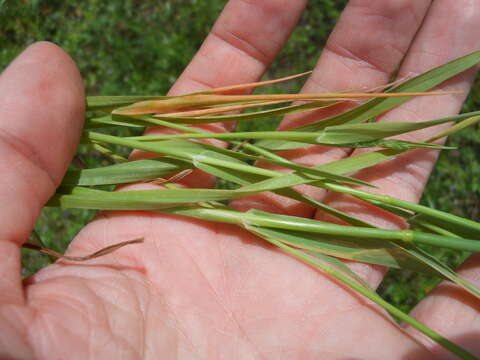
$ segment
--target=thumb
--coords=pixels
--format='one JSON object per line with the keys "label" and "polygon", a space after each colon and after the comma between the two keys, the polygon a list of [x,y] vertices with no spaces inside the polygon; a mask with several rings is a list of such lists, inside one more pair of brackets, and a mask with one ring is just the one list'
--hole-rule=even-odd
{"label": "thumb", "polygon": [[80,75],[75,64],[65,52],[55,45],[47,42],[41,42],[30,46],[8,66],[0,76],[0,187],[0,253],[3,259],[0,263],[0,302],[19,302],[22,298],[20,268],[20,247],[32,229],[43,206],[56,189],[73,155],[79,140],[83,123],[85,107],[84,91]]}

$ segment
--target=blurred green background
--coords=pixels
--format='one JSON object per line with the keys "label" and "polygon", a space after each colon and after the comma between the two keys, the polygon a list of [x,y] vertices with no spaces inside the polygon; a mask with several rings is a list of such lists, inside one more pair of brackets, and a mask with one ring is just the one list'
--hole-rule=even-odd
{"label": "blurred green background", "polygon": [[[50,40],[61,46],[74,58],[80,68],[88,95],[165,94],[199,47],[226,2],[225,0],[136,0],[114,1],[86,0],[80,2],[71,0],[0,0],[0,69],[2,69],[29,44],[39,40]],[[480,221],[480,130],[478,126],[450,138],[449,143],[459,149],[442,153],[422,199],[424,204]],[[347,0],[310,0],[307,10],[287,45],[264,78],[274,78],[301,72],[312,69],[327,38]],[[58,251],[63,251],[75,234],[94,216],[94,212],[51,209],[44,209],[35,229],[46,245]],[[382,296],[404,310],[408,310],[438,282],[434,279],[404,271],[391,270],[379,289]],[[24,251],[24,275],[28,275],[46,263],[48,259],[35,253]],[[466,254],[450,251],[436,251],[435,255],[452,266],[456,266],[464,259]],[[463,111],[480,110],[480,83],[477,81]],[[87,161],[89,166],[97,166],[102,163],[102,157],[95,156]],[[278,118],[263,125],[263,129],[274,127]],[[258,127],[252,123],[246,123],[241,126],[250,130]],[[297,91],[300,84],[289,86],[288,91]]]}

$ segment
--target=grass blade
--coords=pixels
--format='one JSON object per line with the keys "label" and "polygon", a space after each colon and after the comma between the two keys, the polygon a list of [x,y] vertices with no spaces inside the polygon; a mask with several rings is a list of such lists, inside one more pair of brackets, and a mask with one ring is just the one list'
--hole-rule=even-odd
{"label": "grass blade", "polygon": [[[336,103],[336,101],[314,101],[309,103],[285,106],[267,110],[262,110],[255,112],[236,114],[212,116],[183,117],[179,116],[173,116],[169,114],[153,115],[157,118],[177,123],[199,124],[234,121],[249,120],[283,115],[308,111],[324,107],[330,106]],[[286,102],[284,101],[278,101],[276,103]],[[260,106],[260,102],[255,105]],[[209,111],[212,108],[208,108]],[[203,110],[207,112],[207,109]]]}
{"label": "grass blade", "polygon": [[441,223],[441,226],[455,233],[457,231],[449,229],[455,229],[461,231],[462,233],[475,234],[475,239],[480,239],[480,223],[463,218],[418,204],[394,198],[386,195],[374,194],[360,190],[340,185],[327,183],[324,187],[330,190],[349,194],[361,199],[377,201],[385,204],[394,206],[420,214],[431,222],[436,224]]}
{"label": "grass blade", "polygon": [[300,251],[272,238],[266,240],[280,248],[289,254],[294,256],[328,274],[379,305],[390,313],[416,329],[436,342],[452,353],[458,356],[462,359],[473,360],[477,358],[456,344],[455,344],[416,320],[387,302],[374,292],[358,284],[353,280],[316,260]]}
{"label": "grass blade", "polygon": [[249,83],[216,88],[199,92],[193,93],[194,94],[215,94],[234,91],[251,89],[264,86],[275,84],[291,80],[308,75],[312,73],[312,71],[309,71],[301,73],[281,78],[271,80],[256,82]]}
{"label": "grass blade", "polygon": [[443,118],[434,120],[418,122],[381,122],[343,125],[327,127],[317,138],[317,142],[323,144],[331,144],[335,145],[342,144],[348,144],[375,141],[376,140],[382,140],[388,137],[394,136],[422,129],[452,121],[451,118]]}
{"label": "grass blade", "polygon": [[471,294],[479,299],[480,299],[480,289],[470,282],[460,276],[439,261],[435,258],[424,251],[420,249],[416,248],[411,248],[403,246],[400,244],[394,244],[398,247],[407,253],[411,256],[417,259],[422,263],[437,271],[442,274],[443,277],[458,285]]}
{"label": "grass blade", "polygon": [[396,247],[393,243],[380,239],[358,238],[354,236],[343,236],[307,233],[303,232],[247,225],[247,229],[253,229],[256,234],[262,237],[273,237],[280,241],[294,247],[339,258],[396,268],[408,269],[412,271],[419,272],[441,278],[445,278],[442,273],[433,268],[428,264],[424,264],[410,254]]}
{"label": "grass blade", "polygon": [[169,175],[190,168],[190,164],[184,161],[177,159],[163,157],[158,159],[140,160],[107,166],[99,168],[78,170],[71,170],[67,172],[62,181],[61,186],[91,186],[121,184],[154,179]]}
{"label": "grass blade", "polygon": [[[413,147],[408,144],[420,147],[427,147],[426,143],[412,143],[389,140],[384,140],[384,138],[427,127],[450,122],[458,123],[452,127],[450,131],[447,130],[438,135],[442,137],[446,135],[455,133],[465,127],[473,125],[476,121],[470,120],[467,124],[465,121],[474,116],[480,115],[480,112],[471,112],[423,122],[415,123],[369,123],[351,124],[327,127],[322,131],[317,132],[319,135],[318,143],[325,145],[329,145],[355,147],[369,147],[386,145],[391,148],[403,149],[409,149]],[[272,139],[256,141],[255,145],[262,148],[270,150],[289,150],[308,146],[309,142],[280,141]],[[428,144],[436,139],[428,139]],[[372,141],[380,141],[377,143]]]}
{"label": "grass blade", "polygon": [[446,92],[423,92],[381,93],[334,93],[312,94],[269,94],[247,95],[192,95],[168,98],[161,100],[153,100],[141,101],[128,106],[115,109],[112,113],[122,115],[134,115],[166,113],[183,109],[209,106],[223,104],[243,103],[255,101],[317,101],[324,100],[328,102],[341,100],[354,99],[389,98],[421,96],[446,95],[459,92],[444,91]]}
{"label": "grass blade", "polygon": [[[480,50],[472,53],[435,68],[411,79],[387,91],[387,93],[414,92],[418,92],[427,91],[439,85],[448,79],[470,68],[480,62]],[[295,129],[301,131],[318,131],[324,129],[329,126],[339,125],[349,123],[359,123],[377,116],[409,100],[410,98],[400,97],[394,98],[375,98],[357,107],[346,112],[310,125],[303,126]]]}

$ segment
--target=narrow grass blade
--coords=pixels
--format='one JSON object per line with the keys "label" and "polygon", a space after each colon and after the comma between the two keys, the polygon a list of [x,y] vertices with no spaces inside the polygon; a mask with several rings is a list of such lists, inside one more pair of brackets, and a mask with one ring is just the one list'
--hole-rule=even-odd
{"label": "narrow grass blade", "polygon": [[324,101],[355,99],[388,98],[422,96],[445,95],[459,92],[433,92],[429,93],[423,92],[381,93],[334,93],[312,94],[269,94],[247,95],[192,95],[177,97],[173,97],[162,100],[153,100],[141,101],[128,106],[115,109],[112,113],[122,115],[139,115],[146,114],[167,113],[181,109],[210,106],[214,105],[225,104],[242,103],[254,101],[296,101],[300,100],[307,101],[311,101],[326,100]]}
{"label": "narrow grass blade", "polygon": [[394,244],[398,247],[422,263],[437,271],[439,273],[445,278],[456,284],[479,299],[480,299],[480,289],[470,282],[457,274],[452,270],[435,258],[424,251],[420,249],[416,248],[411,248],[404,246],[400,244]]}
{"label": "narrow grass blade", "polygon": [[[153,116],[157,118],[177,123],[198,124],[212,123],[258,119],[269,117],[278,116],[309,111],[320,108],[330,106],[338,102],[336,101],[314,101],[308,103],[291,105],[287,106],[279,107],[273,109],[263,110],[248,113],[224,115],[210,116],[197,116],[193,117],[185,116],[184,117],[178,116],[173,116],[169,113],[165,114],[158,114]],[[211,107],[206,109],[197,111],[210,111]],[[276,103],[286,102],[284,101],[278,101]],[[260,106],[257,102],[256,106]]]}
{"label": "narrow grass blade", "polygon": [[[426,223],[440,228],[445,233],[453,234],[456,236],[470,238],[480,240],[480,232],[478,224],[476,222],[453,215],[454,214],[444,213],[436,209],[422,208],[416,208],[418,214],[414,217],[414,222]],[[461,222],[465,219],[465,223]]]}
{"label": "narrow grass blade", "polygon": [[66,208],[93,209],[102,210],[154,210],[172,207],[184,204],[203,202],[226,200],[234,198],[239,194],[233,190],[201,189],[173,189],[151,190],[139,190],[114,192],[95,190],[79,187],[75,187],[66,194],[56,194],[49,202],[48,206],[60,206]]}
{"label": "narrow grass blade", "polygon": [[158,135],[130,137],[129,140],[132,140],[144,142],[155,141],[179,139],[246,139],[272,139],[270,138],[285,140],[295,140],[313,143],[318,136],[319,135],[314,133],[296,132],[284,131],[286,132],[268,131],[258,131],[254,132],[245,132],[223,133],[213,133],[191,134]]}
{"label": "narrow grass blade", "polygon": [[332,266],[336,270],[345,275],[348,276],[367,289],[374,291],[368,283],[366,282],[341,261],[334,257],[313,251],[305,250],[305,252],[314,258],[316,258],[321,261],[327,263]]}
{"label": "narrow grass blade", "polygon": [[[92,118],[88,119],[85,125],[85,129],[88,129],[102,127],[116,127],[120,126],[127,127],[140,127],[163,126],[175,128],[181,125],[177,125],[171,121],[167,121],[157,118],[150,116],[143,115],[131,116],[124,116],[118,115],[112,116],[111,114],[106,116]],[[196,129],[190,128],[190,130],[194,130]],[[194,132],[196,131],[188,131],[190,132]]]}
{"label": "narrow grass blade", "polygon": [[90,145],[94,148],[93,149],[101,153],[105,156],[109,158],[114,162],[126,162],[129,160],[128,159],[118,154],[112,150],[108,148],[97,143],[93,143]]}
{"label": "narrow grass blade", "polygon": [[[143,136],[131,137],[126,139],[144,142],[179,139],[219,139],[223,140],[236,139],[243,139],[247,140],[256,139],[278,140],[300,142],[303,144],[319,144],[333,146],[364,147],[381,146],[399,149],[405,148],[406,149],[418,147],[439,148],[445,147],[429,143],[409,142],[397,140],[384,140],[385,137],[394,136],[444,123],[451,120],[447,119],[438,119],[417,123],[372,123],[348,125],[330,127],[319,133],[312,133],[288,131],[279,132],[275,131],[240,132],[230,133],[195,133],[164,135]],[[261,142],[257,142],[255,146],[265,148],[265,145]]]}
{"label": "narrow grass blade", "polygon": [[184,117],[193,118],[205,117],[207,116],[216,115],[234,111],[239,111],[248,109],[253,108],[275,105],[283,103],[283,101],[271,101],[269,102],[256,102],[249,104],[237,105],[223,106],[219,106],[210,108],[195,110],[189,110],[180,112],[170,113],[164,114],[158,117],[177,118],[186,118]]}
{"label": "narrow grass blade", "polygon": [[[111,142],[119,145],[123,145],[135,147],[150,151],[155,151],[160,153],[165,152],[170,155],[177,156],[184,159],[190,160],[197,159],[197,166],[201,163],[198,158],[198,154],[206,150],[216,151],[228,155],[235,156],[238,158],[245,158],[244,154],[217,148],[209,145],[197,143],[179,141],[173,142],[166,141],[159,144],[139,144],[137,141],[132,143],[124,139],[109,136],[102,134],[96,134],[101,136],[93,136],[94,140]],[[362,167],[361,163],[368,165],[375,163],[395,155],[395,152],[375,152],[363,156],[358,160],[363,160],[370,159],[366,161],[355,162],[351,159],[343,160],[336,164],[343,164],[340,168],[344,171],[350,170],[354,171]],[[285,186],[287,183],[291,186],[312,182],[304,177],[299,177],[295,174],[290,174],[286,175],[282,174],[286,179]],[[263,171],[261,175],[268,177],[279,177],[280,173],[258,169],[259,168],[251,169],[254,167],[248,167],[247,172],[255,170],[255,174],[259,175],[259,171]],[[278,189],[277,184],[267,189],[267,184],[263,184],[265,191]],[[243,184],[246,182],[242,182],[237,179],[237,183]],[[329,164],[328,166],[331,170],[334,166]],[[225,178],[228,180],[232,180],[232,178]],[[315,169],[322,169],[322,166]],[[215,175],[219,175],[218,171]],[[238,177],[238,174],[233,175]]]}
{"label": "narrow grass blade", "polygon": [[[387,91],[387,93],[394,93],[423,91],[427,91],[431,89],[452,77],[459,74],[480,62],[480,50],[467,55],[440,66],[413,78]],[[394,98],[375,98],[353,109],[333,117],[320,121],[316,123],[300,127],[295,130],[301,131],[318,131],[324,129],[329,126],[351,123],[359,123],[377,116],[409,100],[410,98],[400,97]]]}
{"label": "narrow grass blade", "polygon": [[[220,154],[209,152],[205,153],[201,153],[194,158],[194,162],[196,165],[201,163],[240,170],[243,170],[247,173],[253,173],[274,178],[283,178],[282,173],[238,162],[232,163],[231,159],[225,160],[221,158]],[[349,177],[333,174],[317,169],[303,166],[292,163],[280,163],[286,167],[297,171],[299,176],[303,178],[305,176],[313,180],[332,181],[336,182],[337,181],[357,185],[371,186],[368,183]],[[266,188],[264,182],[252,184],[249,188],[251,190],[260,191],[259,188],[263,191],[270,191],[274,189],[287,187],[287,185],[272,180],[266,183],[270,184]],[[273,160],[268,161],[272,163],[277,163]]]}
{"label": "narrow grass blade", "polygon": [[[368,283],[367,283],[347,266],[341,261],[335,257],[326,254],[308,250],[307,249],[303,249],[306,253],[315,258],[327,264],[332,266],[337,271],[349,277],[360,285],[369,290],[373,291]],[[246,228],[247,230],[264,239],[275,239],[285,244],[285,242],[278,238],[273,234],[268,234],[263,232],[261,228],[247,226]]]}
{"label": "narrow grass blade", "polygon": [[64,191],[66,193],[57,193],[55,197],[50,202],[49,206],[57,206],[83,209],[87,208],[101,210],[154,210],[166,207],[176,206],[180,204],[193,204],[202,202],[229,200],[258,193],[260,191],[256,189],[241,188],[232,190],[216,189],[182,189],[172,188],[160,190],[138,190],[118,192],[114,192],[95,190],[79,187],[75,187]]}
{"label": "narrow grass blade", "polygon": [[312,73],[312,71],[305,72],[289,76],[271,80],[256,82],[241,84],[222,87],[218,87],[213,89],[203,91],[194,93],[192,94],[217,94],[227,92],[243,90],[251,89],[264,86],[275,84],[291,80],[308,75]]}
{"label": "narrow grass blade", "polygon": [[247,225],[247,229],[252,230],[262,238],[271,237],[296,248],[320,253],[345,259],[396,268],[408,269],[444,279],[444,276],[434,268],[419,261],[408,253],[398,248],[391,242],[381,239],[359,238],[352,236],[346,236],[317,234],[281,229],[269,228]]}
{"label": "narrow grass blade", "polygon": [[[477,112],[477,114],[466,119],[460,122],[445,130],[440,132],[434,136],[427,140],[427,142],[433,142],[444,137],[446,137],[457,132],[462,130],[470,126],[477,124],[480,120],[480,112]],[[464,116],[468,114],[463,114]],[[469,113],[470,115],[473,113]]]}
{"label": "narrow grass blade", "polygon": [[[115,144],[173,156],[188,160],[194,161],[197,166],[201,163],[209,165],[228,167],[237,170],[243,170],[248,173],[263,175],[267,177],[277,177],[282,175],[281,173],[238,162],[237,159],[259,160],[259,158],[205,144],[190,142],[161,141],[153,143],[147,142],[142,142],[128,138],[121,138],[98,133],[88,133],[90,140],[102,142],[103,141]],[[327,173],[318,169],[314,169],[294,164],[290,165],[282,162],[281,165],[303,171],[318,178],[360,185],[364,185],[369,186],[369,184],[359,180],[341,175]],[[210,155],[216,153],[223,158],[219,158],[215,159]],[[275,163],[274,159],[268,161]]]}
{"label": "narrow grass blade", "polygon": [[[425,143],[416,143],[394,140],[385,140],[385,138],[449,122],[460,122],[472,116],[472,112],[428,121],[408,123],[409,122],[369,123],[351,124],[326,127],[323,131],[313,132],[319,134],[316,140],[318,144],[334,146],[363,147],[372,147],[377,146],[398,149],[409,149],[417,147],[422,147],[439,148],[438,145]],[[311,141],[306,140],[308,137],[301,142],[278,140],[274,139],[260,140],[255,143],[256,146],[270,150],[286,150],[300,148],[308,145]],[[463,128],[458,126],[448,133],[453,133]],[[299,135],[296,139],[302,139]],[[464,123],[464,127],[468,126]]]}
{"label": "narrow grass blade", "polygon": [[[50,201],[49,206],[58,206],[76,208],[88,208],[100,210],[157,210],[166,207],[171,208],[181,204],[225,200],[252,193],[236,190],[190,189],[139,190],[119,192],[110,192],[79,187],[75,187],[64,194],[59,193]],[[227,221],[235,219],[235,223],[246,225],[305,232],[310,233],[329,235],[349,236],[354,233],[358,237],[377,239],[386,239],[412,242],[414,234],[411,230],[390,230],[350,227],[327,223],[314,220],[266,213],[255,210],[251,210],[245,213],[233,211],[227,213]],[[208,220],[210,215],[214,220],[223,222],[225,218],[225,210],[209,209],[206,213],[198,210],[195,216],[199,216]],[[191,207],[191,211],[196,210]]]}
{"label": "narrow grass blade", "polygon": [[353,280],[329,267],[317,260],[303,253],[303,252],[293,248],[273,238],[264,239],[277,246],[286,252],[315,267],[338,280],[349,287],[373,301],[390,313],[416,329],[452,353],[458,356],[462,359],[474,360],[477,358],[459,346],[451,342],[437,333],[387,302],[374,292],[358,284]]}
{"label": "narrow grass blade", "polygon": [[465,233],[471,234],[475,235],[470,238],[480,239],[480,223],[467,219],[463,218],[418,204],[391,197],[386,195],[374,194],[357,189],[335,184],[327,183],[324,187],[330,190],[349,194],[361,199],[377,201],[385,204],[394,206],[421,214],[431,222],[436,224],[441,223],[441,226],[455,233]]}
{"label": "narrow grass blade", "polygon": [[352,144],[346,147],[357,148],[368,147],[366,148],[375,147],[381,147],[389,149],[400,150],[407,150],[423,148],[433,149],[440,150],[451,150],[456,148],[454,147],[434,144],[430,143],[420,142],[413,142],[397,140],[376,140],[376,141]]}
{"label": "narrow grass blade", "polygon": [[[220,166],[208,165],[200,162],[196,164],[197,168],[201,169],[213,175],[236,184],[244,185],[243,190],[247,189],[254,191],[257,186],[262,187],[262,179],[265,182],[271,181],[269,185],[263,184],[263,188],[278,194],[304,203],[336,217],[350,224],[358,226],[371,226],[362,221],[354,218],[345,213],[330,207],[309,197],[304,195],[289,187],[291,183],[308,183],[310,178],[304,174],[300,173],[293,173],[288,175],[278,174],[278,177],[274,177],[270,180],[264,180],[267,178],[263,175],[250,173]],[[297,165],[285,159],[270,153],[270,160],[274,160],[277,164],[284,163]],[[244,144],[251,149],[259,150],[262,155],[267,153],[252,145]],[[223,159],[218,153],[212,153],[214,158]],[[313,172],[317,177],[321,175],[321,172]],[[274,172],[269,176],[274,176]],[[257,187],[256,192],[260,191]]]}
{"label": "narrow grass blade", "polygon": [[[182,142],[167,142],[161,147],[164,149],[159,149],[155,147],[151,148],[143,148],[147,150],[161,152],[165,151],[171,155],[178,156],[191,160],[195,159],[195,155],[207,149],[213,149],[213,151],[219,151],[214,147],[205,145],[205,144]],[[388,152],[374,152],[376,153],[366,154],[362,159],[370,158],[369,162],[371,164],[381,160],[395,155],[395,152],[386,153]],[[362,167],[359,163],[355,164],[349,159],[345,161],[341,161],[340,164],[346,164],[349,166],[343,166],[343,170],[346,171],[346,168],[350,167],[350,170],[356,170]],[[311,181],[304,178],[296,178],[295,180],[286,178],[290,183],[291,186],[309,182]],[[222,149],[222,151],[228,155],[239,156],[245,156],[238,153]],[[263,175],[269,177],[275,177],[279,175],[279,173],[266,171]],[[130,145],[120,141],[119,145]],[[276,189],[270,186],[269,190],[274,190]],[[292,174],[287,175],[282,175],[287,177],[292,176]],[[138,147],[138,144],[134,144],[133,147]],[[258,169],[256,169],[256,173],[259,174]],[[242,182],[237,181],[235,182],[242,184]],[[199,164],[197,156],[197,164]],[[333,165],[329,165],[331,169]]]}
{"label": "narrow grass blade", "polygon": [[187,141],[177,140],[153,142],[142,142],[120,137],[94,132],[88,132],[84,135],[91,141],[95,141],[101,143],[105,143],[119,145],[129,147],[133,149],[138,149],[152,152],[164,155],[169,155],[188,160],[193,160],[201,151],[209,150],[228,155],[230,155],[235,158],[246,159],[250,159],[250,157],[244,154],[202,143]]}
{"label": "narrow grass blade", "polygon": [[407,211],[394,205],[369,198],[363,197],[362,200],[370,203],[405,219],[412,227],[417,228],[417,227],[428,232],[446,236],[452,238],[467,238],[480,240],[480,233],[471,228],[465,228],[461,226],[461,223],[457,218],[455,222],[445,221],[445,217],[451,214],[443,213],[444,217],[440,217],[440,219],[420,213],[416,213],[412,211]]}
{"label": "narrow grass blade", "polygon": [[189,168],[192,166],[187,162],[177,159],[163,157],[158,159],[142,160],[133,161],[120,164],[91,169],[75,170],[67,171],[62,181],[61,186],[94,186],[103,185],[120,184],[154,179],[169,175]]}
{"label": "narrow grass blade", "polygon": [[335,161],[319,166],[322,170],[332,173],[339,174],[349,174],[375,165],[392,159],[402,153],[404,151],[400,150],[383,149],[383,150],[374,151],[365,154],[357,155]]}
{"label": "narrow grass blade", "polygon": [[243,221],[248,224],[272,228],[315,233],[327,235],[344,236],[354,236],[358,238],[383,239],[386,241],[400,241],[406,243],[421,243],[448,248],[474,252],[480,252],[480,242],[471,239],[459,238],[452,238],[433,234],[429,234],[411,230],[389,230],[383,229],[348,226],[337,225],[309,219],[299,218],[291,216],[277,215],[266,213],[256,210],[249,210],[244,216]]}
{"label": "narrow grass blade", "polygon": [[307,142],[289,141],[270,139],[256,141],[255,145],[266,150],[275,151],[289,150],[303,148],[311,145],[315,143],[319,145],[340,147],[357,148],[363,148],[380,147],[388,149],[403,150],[407,150],[419,148],[428,148],[440,150],[445,149],[454,149],[452,147],[422,142],[412,142],[397,140],[384,140],[382,139],[370,141],[351,143],[340,143],[336,144],[330,143],[321,143],[317,138],[315,142],[311,141]]}
{"label": "narrow grass blade", "polygon": [[144,121],[125,117],[116,117],[114,120],[110,114],[109,115],[100,117],[88,118],[85,124],[84,129],[90,129],[102,127],[110,127],[119,126],[126,127],[143,128],[150,125]]}
{"label": "narrow grass blade", "polygon": [[351,124],[327,127],[317,138],[317,142],[323,144],[331,144],[335,145],[340,144],[346,144],[368,142],[378,140],[382,140],[386,138],[430,127],[448,122],[452,122],[450,118],[442,118],[434,120],[418,122],[380,122],[356,124]]}
{"label": "narrow grass blade", "polygon": [[[448,279],[444,270],[440,271],[438,266],[432,267],[430,263],[418,260],[416,254],[406,252],[397,246],[398,240],[405,241],[405,246],[412,248],[412,238],[414,232],[407,230],[388,230],[372,228],[362,228],[324,223],[313,220],[266,213],[256,210],[252,210],[246,213],[226,209],[204,208],[198,207],[179,207],[160,210],[162,212],[213,221],[231,223],[252,229],[266,237],[275,237],[283,242],[288,243],[300,248],[316,251],[339,257],[395,267],[405,267],[413,270]],[[429,234],[424,234],[433,238],[440,238]],[[357,245],[360,240],[364,246]],[[455,237],[453,241],[459,241]]]}

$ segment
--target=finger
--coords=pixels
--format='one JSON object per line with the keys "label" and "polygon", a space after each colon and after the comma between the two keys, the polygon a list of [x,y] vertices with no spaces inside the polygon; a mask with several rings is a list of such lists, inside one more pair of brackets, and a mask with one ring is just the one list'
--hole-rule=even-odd
{"label": "finger", "polygon": [[[386,84],[404,56],[417,31],[431,1],[375,1],[351,0],[347,6],[329,39],[312,75],[302,91],[307,93],[334,92],[347,89],[370,88]],[[272,212],[308,217],[314,216],[314,209],[299,202],[270,194],[262,194],[235,201],[234,206],[244,211],[252,207]],[[317,165],[347,156],[350,150],[339,148],[329,148],[321,146],[310,146],[306,148],[281,153],[287,158],[304,165],[310,166]],[[322,111],[317,111],[308,115],[285,117],[279,129],[285,129],[306,124],[333,113]],[[301,186],[298,190],[319,200],[325,193],[317,188]],[[335,111],[347,109],[335,107]]]}
{"label": "finger", "polygon": [[259,79],[281,49],[291,33],[304,9],[307,1],[270,0],[262,1],[240,0],[230,0],[198,52],[172,88],[170,94],[176,95],[194,91],[199,91],[226,85],[249,82]]}
{"label": "finger", "polygon": [[[230,0],[198,52],[169,92],[171,96],[223,86],[250,82],[259,80],[262,75],[281,49],[294,28],[306,4],[306,0],[293,1],[285,0],[268,0],[262,1],[240,0]],[[185,177],[180,182],[185,185],[196,187],[208,187],[213,185],[214,178],[200,171],[195,171],[195,173]],[[230,130],[234,127],[230,124],[214,124],[197,126],[205,130],[215,132]],[[178,132],[161,128],[153,128],[148,130],[146,134],[173,133]],[[135,159],[151,156],[144,152],[139,152],[134,155]],[[214,140],[212,143],[219,145],[223,143]]]}
{"label": "finger", "polygon": [[20,269],[20,246],[27,238],[35,223],[40,210],[59,184],[75,150],[79,140],[83,123],[85,102],[83,86],[80,75],[74,63],[69,56],[54,44],[42,42],[29,47],[7,67],[0,77],[0,168],[0,203],[2,207],[0,222],[0,251],[2,258],[0,265],[0,302],[5,303],[22,301]]}
{"label": "finger", "polygon": [[[480,4],[465,0],[459,1],[447,0],[449,1],[434,2],[414,43],[399,72],[400,77],[413,73],[418,74],[457,58],[480,48],[478,22],[480,18]],[[374,185],[378,188],[368,190],[415,202],[418,201],[438,154],[438,151],[421,149],[409,152],[392,160],[364,170],[355,176]],[[427,99],[415,99],[390,112],[379,121],[422,121],[447,116],[458,112],[474,78],[475,68],[443,84],[438,90],[462,90],[464,95],[451,95]],[[360,201],[335,193],[329,193],[325,199],[327,204],[377,226],[385,228],[402,228],[407,225],[399,218]],[[411,141],[423,141],[438,131],[437,127],[401,136],[398,138]],[[323,220],[334,220],[318,212],[317,217]],[[353,152],[355,156],[368,150],[364,149]],[[376,279],[375,284],[381,280],[381,274],[377,273]],[[368,266],[366,272],[371,271]]]}
{"label": "finger", "polygon": [[[451,283],[443,282],[415,307],[411,314],[413,316],[429,327],[461,346],[475,355],[480,356],[480,345],[478,342],[480,331],[480,317],[479,319],[480,307],[479,300]],[[480,255],[478,254],[468,259],[466,263],[462,265],[458,272],[462,277],[471,281],[475,286],[480,287]],[[420,339],[434,354],[436,358],[449,358],[444,349],[423,336],[418,336],[418,334],[413,328],[407,328],[407,331]]]}

